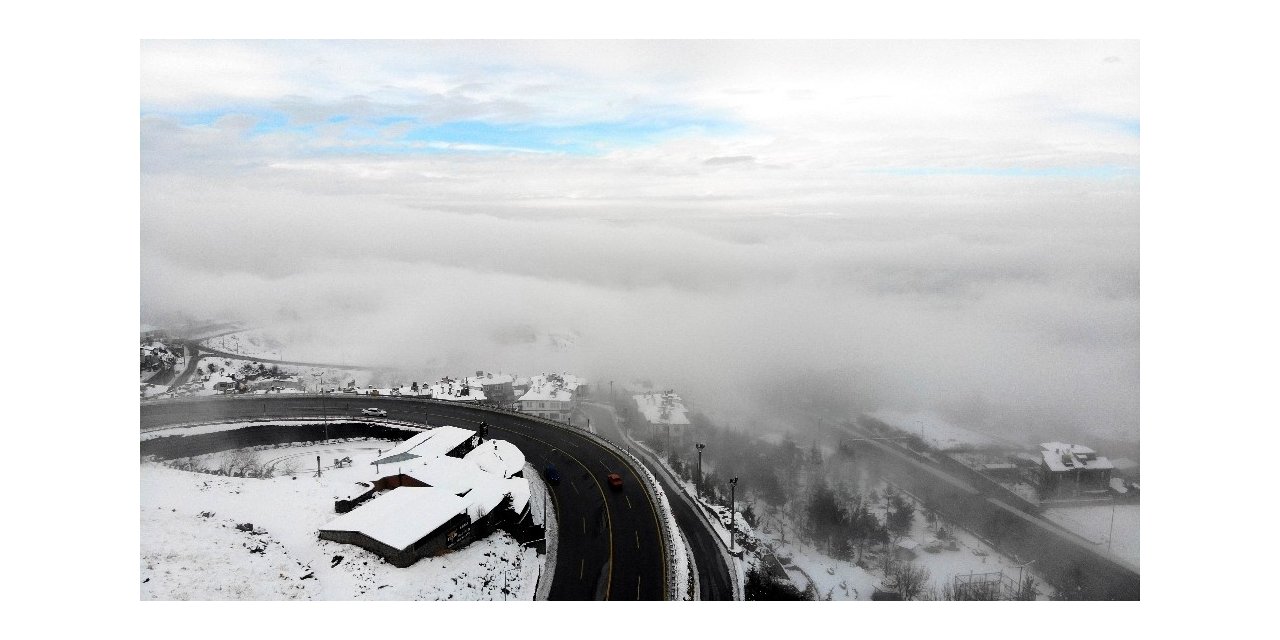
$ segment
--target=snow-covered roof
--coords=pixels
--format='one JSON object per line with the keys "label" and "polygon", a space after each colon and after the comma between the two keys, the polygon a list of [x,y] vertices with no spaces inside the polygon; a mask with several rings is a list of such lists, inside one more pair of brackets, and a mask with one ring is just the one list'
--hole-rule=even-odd
{"label": "snow-covered roof", "polygon": [[446,490],[456,494],[464,494],[480,485],[494,485],[501,482],[501,478],[482,470],[473,462],[463,459],[447,457],[438,457],[408,468],[405,472],[431,486]]}
{"label": "snow-covered roof", "polygon": [[1088,447],[1081,445],[1056,442],[1040,443],[1042,450],[1069,452],[1076,455],[1096,455],[1096,451]]}
{"label": "snow-covered roof", "polygon": [[487,440],[466,455],[464,459],[473,463],[486,472],[508,478],[521,470],[525,463],[525,456],[515,445],[503,440]]}
{"label": "snow-covered roof", "polygon": [[467,511],[473,521],[478,520],[492,511],[506,497],[508,490],[504,482],[480,485],[475,487],[463,497],[470,502]]}
{"label": "snow-covered roof", "polygon": [[648,422],[655,424],[687,425],[691,423],[687,416],[687,411],[678,395],[673,392],[667,392],[638,394],[633,396],[640,411]]}
{"label": "snow-covered roof", "polygon": [[430,394],[433,398],[448,398],[463,401],[481,401],[486,399],[485,393],[468,383],[468,379],[464,378],[457,379],[445,378],[439,381],[422,385],[419,392],[420,395]]}
{"label": "snow-covered roof", "polygon": [[512,507],[517,514],[523,511],[527,505],[530,498],[530,489],[528,480],[522,477],[506,479],[507,490],[512,499]]}
{"label": "snow-covered roof", "polygon": [[1097,470],[1114,469],[1112,463],[1105,457],[1097,456],[1095,451],[1088,447],[1057,442],[1041,443],[1041,457],[1045,464],[1051,471],[1060,472],[1077,469]]}
{"label": "snow-covered roof", "polygon": [[418,434],[414,436],[387,452],[369,464],[387,464],[420,458],[432,459],[443,456],[475,435],[474,431],[451,426],[441,426]]}
{"label": "snow-covered roof", "polygon": [[546,401],[550,400],[561,401],[572,401],[572,392],[564,389],[545,386],[537,387],[531,386],[529,390],[518,399],[522,401]]}
{"label": "snow-covered roof", "polygon": [[[463,497],[470,504],[469,511],[473,519],[486,515],[509,493],[512,497],[513,505],[517,512],[523,510],[529,495],[528,481],[523,478],[509,478],[506,466],[518,459],[517,471],[524,467],[524,455],[515,446],[503,441],[496,441],[502,443],[496,448],[503,458],[482,455],[474,457],[456,458],[444,456],[412,461],[401,470],[429,486]],[[476,450],[494,452],[495,448],[487,441]],[[476,460],[483,460],[498,467],[490,469],[482,468]]]}
{"label": "snow-covered roof", "polygon": [[574,393],[578,391],[580,387],[586,384],[586,379],[570,374],[543,373],[532,377],[528,383],[528,391],[518,399],[522,401],[552,400],[557,401],[571,401]]}
{"label": "snow-covered roof", "polygon": [[321,531],[343,531],[358,532],[398,550],[402,550],[431,533],[455,516],[466,511],[473,502],[438,488],[403,486],[384,493],[349,513],[341,515],[322,527]]}
{"label": "snow-covered roof", "polygon": [[500,373],[496,374],[489,372],[477,372],[477,375],[467,379],[468,384],[474,386],[494,385],[512,383],[515,379],[512,375]]}

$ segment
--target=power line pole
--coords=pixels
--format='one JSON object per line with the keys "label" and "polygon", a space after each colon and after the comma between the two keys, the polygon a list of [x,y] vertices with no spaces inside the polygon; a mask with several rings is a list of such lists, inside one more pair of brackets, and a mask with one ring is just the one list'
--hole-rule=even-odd
{"label": "power line pole", "polygon": [[703,482],[702,465],[702,452],[706,445],[702,443],[696,443],[696,447],[698,454],[698,472],[696,489],[699,502],[701,498],[701,487]]}
{"label": "power line pole", "polygon": [[[733,538],[736,538],[737,532],[737,510],[736,503],[737,498],[735,494],[737,487],[737,477],[732,477],[728,482],[728,524],[730,524],[730,529],[728,529],[728,550],[733,554]],[[315,459],[319,461],[320,457]]]}

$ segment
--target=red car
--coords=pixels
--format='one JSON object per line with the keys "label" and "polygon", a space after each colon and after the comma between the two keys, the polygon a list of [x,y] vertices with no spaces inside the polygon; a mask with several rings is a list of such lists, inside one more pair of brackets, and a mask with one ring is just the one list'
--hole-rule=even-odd
{"label": "red car", "polygon": [[607,475],[607,482],[613,490],[620,490],[623,486],[623,480],[619,473],[611,473]]}

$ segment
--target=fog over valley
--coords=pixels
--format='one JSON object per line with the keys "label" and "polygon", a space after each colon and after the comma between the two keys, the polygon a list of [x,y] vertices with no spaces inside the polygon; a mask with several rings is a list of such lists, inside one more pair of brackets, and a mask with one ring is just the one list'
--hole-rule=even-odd
{"label": "fog over valley", "polygon": [[926,413],[1013,442],[1138,440],[1139,304],[1138,46],[1127,42],[214,42],[145,42],[142,47],[141,322],[162,326],[209,318],[262,328],[283,342],[286,359],[390,369],[420,378],[488,371],[578,373],[599,389],[641,378],[676,389],[694,409],[725,425],[760,432],[812,433],[820,423],[872,412]]}

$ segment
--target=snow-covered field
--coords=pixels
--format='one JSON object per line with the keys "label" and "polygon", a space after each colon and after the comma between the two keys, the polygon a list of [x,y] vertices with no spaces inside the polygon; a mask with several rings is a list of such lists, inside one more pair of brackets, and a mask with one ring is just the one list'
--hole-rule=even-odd
{"label": "snow-covered field", "polygon": [[[366,385],[372,378],[372,374],[369,370],[341,369],[326,367],[311,367],[288,365],[279,365],[281,379],[300,383],[309,391],[315,391],[322,382],[325,388],[331,389],[345,386],[352,381],[357,385]],[[219,393],[214,387],[220,382],[233,382],[231,374],[237,372],[247,364],[257,368],[256,360],[203,356],[196,364],[200,371],[193,374],[189,382],[191,389],[183,395],[213,395]],[[210,365],[216,368],[216,372],[210,370]]]}
{"label": "snow-covered field", "polygon": [[[1131,504],[1116,504],[1118,505],[1062,507],[1046,509],[1043,514],[1048,519],[1060,524],[1097,545],[1100,551],[1106,552],[1108,544],[1108,535],[1112,537],[1110,548],[1113,555],[1135,567],[1139,567],[1140,526],[1139,505]],[[1114,527],[1112,518],[1114,511]]]}
{"label": "snow-covered field", "polygon": [[[375,474],[369,464],[378,450],[394,447],[391,441],[368,440],[267,448],[252,452],[261,462],[273,464],[276,473],[294,472],[267,479],[237,478],[180,470],[152,461],[141,462],[141,514],[140,592],[142,600],[268,600],[291,599],[338,600],[532,600],[543,561],[533,550],[521,547],[507,534],[500,531],[457,552],[422,560],[408,568],[397,568],[359,547],[318,539],[318,528],[336,517],[333,500],[357,495],[367,489],[356,483],[371,480]],[[188,459],[200,466],[216,468],[222,453]],[[542,504],[535,487],[531,506],[540,521]],[[333,458],[351,457],[353,465],[333,469]],[[322,459],[322,476],[315,476],[316,455]]]}
{"label": "snow-covered field", "polygon": [[264,331],[255,329],[235,332],[209,338],[202,341],[203,345],[213,349],[241,355],[247,358],[254,359],[261,358],[279,360],[284,360],[284,345]]}

